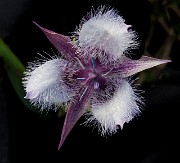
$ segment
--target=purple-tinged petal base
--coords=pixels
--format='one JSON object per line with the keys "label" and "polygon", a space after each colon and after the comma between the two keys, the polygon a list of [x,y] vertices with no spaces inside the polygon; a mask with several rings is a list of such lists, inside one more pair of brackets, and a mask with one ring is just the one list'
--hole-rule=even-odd
{"label": "purple-tinged petal base", "polygon": [[62,59],[56,58],[58,59],[53,59],[41,64],[40,62],[37,63],[33,62],[30,64],[25,73],[25,77],[23,78],[23,82],[26,93],[26,94],[25,98],[30,100],[34,105],[38,106],[41,110],[45,109],[49,110],[50,109],[56,109],[60,104],[64,102],[68,102],[71,98],[72,99],[75,94],[75,90],[71,89],[70,90],[63,79],[65,71],[69,62],[63,59]]}
{"label": "purple-tinged petal base", "polygon": [[[102,101],[96,99],[95,95],[93,96],[92,101],[92,107],[91,112],[87,113],[87,120],[84,124],[88,126],[95,125],[93,126],[98,126],[98,131],[100,131],[102,136],[103,135],[109,134],[110,135],[116,133],[119,128],[119,126],[122,130],[124,123],[127,123],[132,120],[135,116],[139,115],[140,111],[138,104],[140,104],[141,100],[135,92],[133,88],[128,81],[124,80],[120,80],[113,84],[117,87],[112,98],[102,100]],[[109,91],[111,90],[109,87]]]}

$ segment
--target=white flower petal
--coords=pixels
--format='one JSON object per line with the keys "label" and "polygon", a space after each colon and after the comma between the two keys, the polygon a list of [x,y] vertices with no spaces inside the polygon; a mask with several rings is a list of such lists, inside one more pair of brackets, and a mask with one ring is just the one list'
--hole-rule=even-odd
{"label": "white flower petal", "polygon": [[89,49],[90,48],[94,49],[95,48],[102,50],[109,54],[109,60],[115,60],[121,57],[125,51],[129,48],[134,49],[138,44],[136,41],[136,33],[133,31],[128,31],[129,26],[131,25],[126,25],[123,18],[117,14],[115,10],[112,9],[107,11],[106,12],[105,8],[101,8],[95,15],[88,20],[85,20],[77,33],[78,37],[79,36],[78,40],[81,47]]}
{"label": "white flower petal", "polygon": [[86,123],[89,124],[93,123],[97,124],[100,130],[102,135],[115,133],[119,127],[123,128],[123,125],[126,121],[127,123],[131,120],[137,115],[140,113],[139,107],[136,101],[140,102],[141,101],[135,93],[132,87],[126,80],[122,80],[120,85],[119,87],[111,99],[104,101],[104,103],[100,102],[99,104],[95,99],[95,102],[93,103],[90,115],[88,118]]}
{"label": "white flower petal", "polygon": [[60,59],[53,59],[48,61],[47,61],[41,65],[38,64],[38,66],[35,64],[30,66],[29,71],[25,72],[26,77],[24,79],[24,85],[26,93],[27,93],[25,98],[30,99],[31,102],[38,106],[42,109],[47,108],[47,109],[52,108],[53,105],[56,106],[62,103],[62,102],[66,102],[70,100],[70,99],[74,94],[73,92],[69,90],[65,84],[62,79],[62,74],[66,67],[68,62],[66,60]]}

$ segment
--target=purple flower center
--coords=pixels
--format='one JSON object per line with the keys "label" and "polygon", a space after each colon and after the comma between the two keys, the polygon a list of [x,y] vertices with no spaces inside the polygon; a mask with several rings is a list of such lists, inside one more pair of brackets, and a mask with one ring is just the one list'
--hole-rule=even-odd
{"label": "purple flower center", "polygon": [[93,82],[94,84],[94,88],[95,90],[100,89],[104,89],[106,86],[106,80],[104,76],[104,74],[106,74],[103,67],[97,58],[92,57],[90,61],[87,64],[83,65],[82,69],[79,70],[75,73],[74,78],[82,85],[88,85],[89,82]]}

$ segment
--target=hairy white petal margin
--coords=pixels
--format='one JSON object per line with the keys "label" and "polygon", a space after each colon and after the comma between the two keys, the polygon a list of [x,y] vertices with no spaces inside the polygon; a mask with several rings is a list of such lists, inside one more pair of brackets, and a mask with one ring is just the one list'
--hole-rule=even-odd
{"label": "hairy white petal margin", "polygon": [[69,90],[65,84],[62,79],[63,72],[65,69],[67,65],[68,61],[61,59],[57,58],[44,62],[46,63],[39,64],[41,63],[32,63],[29,67],[25,73],[25,77],[23,82],[25,88],[26,94],[25,98],[30,99],[31,102],[35,105],[42,109],[47,109],[54,108],[52,107],[53,105],[56,110],[56,106],[57,106],[63,102],[66,102],[70,100],[70,99],[74,94],[72,90]]}
{"label": "hairy white petal margin", "polygon": [[118,15],[116,11],[112,9],[108,10],[107,11],[105,7],[102,7],[99,11],[94,14],[95,15],[91,14],[91,18],[88,20],[83,20],[79,30],[78,29],[76,33],[78,37],[78,41],[81,48],[87,48],[87,49],[91,48],[96,49],[96,48],[103,51],[108,54],[109,54],[109,58],[108,58],[110,61],[115,60],[121,57],[123,54],[128,48],[133,49],[139,44],[136,40],[137,36],[135,31],[128,31],[128,28],[132,26],[131,25],[127,25],[122,17]]}
{"label": "hairy white petal margin", "polygon": [[122,129],[125,122],[127,123],[140,113],[140,109],[137,103],[137,102],[141,102],[141,99],[136,94],[133,89],[133,88],[129,82],[123,79],[119,87],[111,99],[108,100],[100,103],[95,102],[92,106],[91,112],[87,114],[87,120],[85,124],[93,125],[91,124],[97,125],[102,135],[116,133],[120,125],[121,129]]}

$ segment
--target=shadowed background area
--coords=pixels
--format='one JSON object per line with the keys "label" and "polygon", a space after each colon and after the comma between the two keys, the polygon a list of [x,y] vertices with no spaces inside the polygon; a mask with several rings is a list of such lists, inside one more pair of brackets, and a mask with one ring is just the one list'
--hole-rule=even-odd
{"label": "shadowed background area", "polygon": [[131,122],[124,125],[124,129],[113,136],[101,137],[98,133],[97,129],[89,128],[83,126],[83,116],[79,121],[68,136],[61,150],[57,150],[58,145],[64,120],[64,115],[60,116],[60,112],[56,113],[50,112],[47,114],[40,115],[26,108],[18,97],[6,73],[7,67],[0,55],[0,163],[31,163],[36,162],[51,163],[55,163],[72,161],[76,162],[99,161],[105,161],[127,163],[142,163],[179,162],[178,153],[176,150],[179,139],[178,129],[179,119],[178,113],[180,104],[180,47],[180,5],[178,1],[174,0],[139,0],[138,2],[133,0],[89,0],[63,1],[53,0],[49,1],[37,0],[0,0],[0,36],[23,63],[26,67],[28,62],[34,61],[39,51],[42,55],[44,51],[51,55],[57,52],[43,34],[31,21],[35,21],[41,25],[53,31],[66,35],[70,35],[78,25],[81,18],[88,13],[93,5],[95,9],[100,5],[109,5],[117,9],[126,21],[126,24],[131,24],[138,33],[141,41],[140,49],[135,51],[131,51],[129,57],[133,59],[137,59],[144,55],[150,56],[163,59],[173,59],[171,63],[148,70],[138,74],[139,78],[137,82],[141,84],[140,89],[145,90],[144,96],[146,105],[140,117],[136,118]]}

